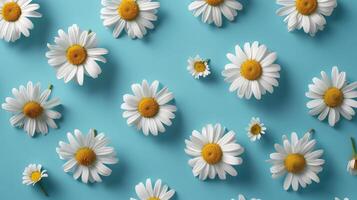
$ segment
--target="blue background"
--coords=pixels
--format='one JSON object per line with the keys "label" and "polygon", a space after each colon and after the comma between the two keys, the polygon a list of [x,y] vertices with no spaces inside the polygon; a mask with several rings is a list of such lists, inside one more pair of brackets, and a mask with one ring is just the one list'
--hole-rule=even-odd
{"label": "blue background", "polygon": [[[21,184],[22,170],[30,163],[42,163],[51,176],[46,181],[46,187],[52,200],[84,199],[88,200],[101,199],[114,200],[136,197],[134,186],[149,177],[154,179],[159,178],[177,191],[175,198],[180,200],[195,199],[225,199],[236,198],[239,193],[264,199],[284,199],[329,200],[336,196],[357,199],[356,184],[357,179],[346,172],[346,164],[351,155],[350,137],[357,134],[357,118],[351,121],[343,120],[334,128],[308,115],[308,110],[305,105],[308,100],[304,95],[311,80],[323,70],[329,72],[334,65],[347,72],[349,81],[357,81],[356,55],[357,33],[357,1],[340,1],[332,16],[327,18],[328,23],[326,29],[313,38],[299,31],[288,33],[282,18],[274,14],[278,7],[273,0],[243,0],[244,8],[233,23],[225,23],[221,29],[202,23],[187,10],[190,0],[162,1],[156,28],[142,40],[131,40],[125,35],[115,40],[110,30],[103,27],[100,17],[101,1],[75,0],[56,1],[38,0],[43,18],[33,20],[35,25],[30,38],[23,38],[14,43],[0,42],[1,67],[0,80],[0,98],[3,102],[6,96],[11,96],[11,89],[29,81],[40,82],[44,88],[50,83],[54,84],[53,96],[61,98],[63,106],[59,108],[64,118],[58,121],[60,128],[52,131],[46,136],[29,137],[22,130],[11,127],[8,121],[10,114],[2,109],[0,113],[1,133],[0,155],[1,159],[0,182],[0,199],[46,199],[41,192]],[[219,122],[237,133],[238,142],[245,147],[244,164],[237,167],[238,175],[225,181],[211,180],[203,182],[193,177],[191,170],[187,163],[189,157],[182,151],[185,147],[184,139],[188,138],[193,129],[200,129],[204,124]],[[228,87],[220,73],[227,62],[226,53],[234,51],[234,45],[256,40],[265,44],[272,50],[278,52],[278,62],[282,67],[280,85],[273,94],[264,96],[262,101],[240,99],[228,91]],[[90,29],[97,33],[100,46],[109,49],[108,63],[102,65],[103,72],[97,80],[86,77],[83,88],[72,82],[68,84],[56,79],[55,70],[48,65],[45,55],[47,42],[52,43],[58,29],[66,29],[75,22],[83,29]],[[282,185],[283,179],[272,180],[269,170],[270,164],[265,162],[273,151],[273,144],[281,141],[281,135],[296,131],[301,135],[310,128],[315,128],[319,147],[325,150],[324,158],[326,163],[320,176],[321,184],[313,184],[298,192],[285,192]],[[60,140],[66,141],[66,132],[72,132],[76,127],[86,133],[90,127],[105,132],[118,154],[121,163],[110,167],[114,170],[111,176],[104,178],[104,183],[87,185],[73,179],[72,175],[64,173],[62,167],[63,161],[59,159],[55,150]],[[178,109],[177,117],[166,133],[157,137],[146,137],[132,127],[128,127],[120,109],[123,94],[131,92],[130,85],[143,79],[158,80],[174,92]],[[187,58],[198,54],[211,60],[212,75],[204,80],[194,80],[186,70]],[[251,143],[246,135],[245,129],[252,116],[259,116],[268,127],[268,133],[259,142]]]}

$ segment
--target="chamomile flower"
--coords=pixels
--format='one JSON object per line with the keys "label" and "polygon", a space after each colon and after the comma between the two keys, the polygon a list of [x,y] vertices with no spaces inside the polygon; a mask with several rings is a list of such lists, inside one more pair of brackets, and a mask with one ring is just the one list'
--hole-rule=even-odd
{"label": "chamomile flower", "polygon": [[153,22],[157,20],[156,14],[159,7],[161,3],[150,0],[102,0],[102,5],[104,6],[101,10],[101,18],[105,27],[109,27],[114,26],[113,35],[117,39],[124,29],[130,38],[143,38],[147,33],[147,29],[153,29],[154,27]]}
{"label": "chamomile flower", "polygon": [[274,52],[268,52],[266,45],[261,45],[256,41],[251,44],[249,43],[245,43],[243,49],[238,45],[235,46],[235,55],[228,53],[227,58],[232,62],[225,66],[225,68],[222,73],[225,78],[225,82],[231,83],[229,90],[231,92],[236,91],[238,97],[243,98],[250,99],[253,94],[256,99],[260,100],[262,95],[266,94],[266,91],[273,94],[273,86],[277,87],[278,83],[277,79],[280,78],[280,65],[274,63],[277,58],[277,54]]}
{"label": "chamomile flower", "polygon": [[286,16],[284,20],[288,27],[288,31],[292,31],[296,29],[303,29],[305,33],[307,33],[314,37],[317,31],[323,30],[326,23],[326,20],[324,16],[330,16],[337,5],[337,0],[277,0],[277,4],[284,6],[277,10],[277,15],[282,16]]}
{"label": "chamomile flower", "polygon": [[266,127],[264,125],[264,123],[261,123],[260,119],[258,118],[253,117],[248,127],[246,128],[247,134],[251,141],[256,141],[257,139],[259,140],[264,133],[265,135]]}
{"label": "chamomile flower", "polygon": [[74,24],[68,28],[68,34],[61,29],[58,32],[58,37],[54,38],[55,45],[47,44],[49,51],[45,54],[48,59],[48,64],[56,68],[57,74],[57,78],[62,79],[63,77],[65,83],[67,83],[75,77],[79,85],[83,85],[84,78],[84,74],[96,79],[101,73],[102,71],[100,67],[97,63],[97,61],[105,63],[106,59],[102,56],[108,53],[107,49],[101,48],[97,48],[97,42],[96,33],[89,31],[81,31],[78,26],[79,25]]}
{"label": "chamomile flower", "polygon": [[[169,200],[174,196],[175,192],[176,191],[172,189],[168,190],[168,186],[166,185],[162,185],[162,182],[159,178],[155,183],[153,188],[152,184],[151,179],[146,179],[146,184],[142,183],[142,182],[136,185],[135,188],[136,193],[140,200]],[[131,200],[135,200],[137,199],[131,198]]]}
{"label": "chamomile flower", "polygon": [[7,111],[11,112],[13,115],[9,120],[11,125],[15,127],[21,127],[27,132],[29,136],[34,136],[35,132],[37,133],[48,134],[48,126],[52,128],[58,128],[54,120],[61,118],[61,114],[52,109],[60,104],[60,100],[56,98],[48,100],[51,93],[52,86],[45,90],[41,93],[40,85],[38,82],[35,86],[31,81],[28,82],[26,87],[22,85],[18,88],[20,89],[14,88],[12,89],[12,93],[14,97],[7,97],[5,100],[6,102],[2,104],[2,108]]}
{"label": "chamomile flower", "polygon": [[276,144],[274,146],[277,152],[270,154],[270,161],[273,165],[270,169],[273,178],[277,178],[286,175],[283,186],[286,191],[292,186],[293,191],[298,191],[300,185],[303,189],[313,181],[319,184],[320,178],[316,175],[321,172],[323,168],[322,167],[325,161],[319,157],[321,157],[323,153],[323,150],[314,150],[316,140],[311,140],[311,133],[309,130],[300,140],[294,131],[291,135],[291,140],[290,142],[286,135],[283,136],[283,146]]}
{"label": "chamomile flower", "polygon": [[222,15],[226,17],[229,21],[233,21],[236,16],[238,11],[242,10],[243,8],[242,4],[240,3],[236,0],[194,0],[188,7],[189,11],[192,11],[194,16],[197,17],[201,15],[201,18],[202,22],[210,24],[213,22],[217,27],[221,27],[222,25]]}
{"label": "chamomile flower", "polygon": [[22,183],[26,185],[30,185],[34,186],[37,184],[39,185],[42,192],[47,196],[48,196],[48,194],[41,183],[41,180],[44,178],[48,177],[47,170],[43,170],[42,167],[42,165],[38,164],[29,164],[24,170],[22,180],[23,180]]}
{"label": "chamomile flower", "polygon": [[108,138],[102,133],[97,135],[95,130],[91,129],[87,135],[83,135],[80,130],[76,129],[74,131],[74,135],[68,131],[67,136],[69,143],[66,143],[62,141],[59,142],[59,147],[55,148],[61,160],[68,160],[63,166],[64,172],[73,172],[73,178],[78,179],[81,175],[81,179],[83,183],[94,182],[102,182],[100,175],[104,176],[108,176],[111,174],[112,170],[105,165],[112,164],[116,164],[118,161],[116,154],[113,147],[107,146],[109,142]]}
{"label": "chamomile flower", "polygon": [[3,39],[8,42],[10,41],[13,42],[19,39],[23,34],[26,38],[30,36],[30,30],[34,27],[33,23],[28,18],[40,18],[42,15],[36,11],[41,7],[37,4],[32,4],[30,0],[2,0],[0,3],[0,39]]}
{"label": "chamomile flower", "polygon": [[211,72],[210,73],[209,63],[208,65],[209,60],[206,60],[202,59],[199,55],[195,55],[197,56],[193,58],[191,56],[188,60],[188,64],[187,69],[192,76],[197,79],[199,79],[201,76],[204,77],[208,76]]}
{"label": "chamomile flower", "polygon": [[226,179],[226,173],[232,176],[236,176],[237,172],[233,166],[242,164],[243,160],[239,155],[240,155],[244,152],[244,148],[235,142],[235,134],[232,130],[225,134],[225,128],[220,125],[222,124],[217,124],[213,126],[212,124],[208,124],[202,128],[202,132],[201,133],[195,130],[191,133],[190,140],[185,140],[186,145],[185,152],[193,158],[188,161],[188,163],[192,168],[193,175],[201,180],[205,180],[208,178],[213,179],[217,176],[222,180]]}
{"label": "chamomile flower", "polygon": [[348,162],[347,167],[347,171],[352,175],[357,175],[357,153],[356,146],[354,138],[351,138],[352,147],[353,151],[353,155],[350,161]]}
{"label": "chamomile flower", "polygon": [[[246,200],[245,196],[241,194],[239,194],[237,200]],[[251,198],[251,200],[261,200],[256,198],[255,198]],[[236,199],[231,199],[234,200]]]}
{"label": "chamomile flower", "polygon": [[349,200],[349,198],[346,198],[346,197],[342,199],[341,199],[337,197],[335,197],[334,200]]}
{"label": "chamomile flower", "polygon": [[144,79],[141,84],[136,83],[131,86],[134,95],[129,94],[125,94],[123,97],[124,103],[120,106],[124,110],[123,115],[124,118],[127,118],[127,123],[129,126],[134,125],[136,126],[138,130],[142,130],[145,136],[151,134],[155,136],[166,131],[164,125],[169,126],[172,124],[171,120],[175,118],[176,106],[168,104],[174,97],[172,92],[169,92],[167,88],[165,87],[158,91],[159,85],[159,81],[154,81],[151,85]]}
{"label": "chamomile flower", "polygon": [[328,121],[330,126],[334,126],[340,119],[340,115],[349,120],[356,114],[353,108],[357,108],[357,101],[353,99],[357,97],[357,81],[349,84],[346,81],[346,72],[339,72],[338,67],[332,67],[332,78],[331,80],[323,70],[321,73],[321,79],[316,77],[313,78],[313,84],[309,84],[309,90],[306,94],[307,97],[312,99],[307,103],[307,107],[310,109],[309,114],[314,116],[318,114],[318,119],[321,121],[325,119],[328,115]]}

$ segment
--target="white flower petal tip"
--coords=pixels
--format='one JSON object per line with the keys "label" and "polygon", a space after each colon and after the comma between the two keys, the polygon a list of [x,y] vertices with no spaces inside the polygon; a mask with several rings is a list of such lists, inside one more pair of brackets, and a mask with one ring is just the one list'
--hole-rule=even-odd
{"label": "white flower petal tip", "polygon": [[235,45],[235,54],[228,53],[227,56],[228,60],[232,63],[227,64],[222,72],[222,76],[224,76],[226,82],[230,83],[229,92],[236,92],[237,96],[240,98],[250,99],[253,95],[257,100],[259,100],[268,92],[273,94],[274,88],[279,86],[278,80],[280,77],[280,72],[281,68],[280,65],[274,63],[277,58],[277,53],[273,52],[269,52],[266,46],[255,41],[251,44],[249,43],[245,43],[242,49],[239,45]]}
{"label": "white flower petal tip", "polygon": [[[237,199],[233,199],[233,198],[230,200],[247,200],[249,199],[246,199],[244,195],[240,194],[239,194]],[[250,200],[260,200],[262,199],[252,198]]]}
{"label": "white flower petal tip", "polygon": [[357,108],[357,101],[354,99],[357,98],[357,82],[355,82],[348,84],[346,74],[345,72],[339,72],[338,67],[332,67],[331,78],[323,70],[321,73],[321,78],[314,77],[312,80],[313,83],[308,85],[309,90],[305,96],[311,99],[306,105],[309,110],[309,115],[316,116],[321,121],[327,118],[328,122],[331,127],[335,126],[340,120],[341,116],[348,120],[351,120],[355,114],[354,108]]}
{"label": "white flower petal tip", "polygon": [[41,92],[41,88],[40,83],[33,84],[30,80],[26,86],[22,85],[18,88],[20,89],[14,88],[12,89],[12,93],[14,97],[7,97],[1,108],[13,114],[9,121],[12,126],[17,127],[23,128],[26,133],[32,137],[37,133],[48,134],[48,127],[56,129],[57,127],[55,120],[61,118],[61,114],[53,109],[60,104],[60,100],[57,98],[48,99],[51,93],[51,89],[46,89]]}
{"label": "white flower petal tip", "polygon": [[201,180],[211,179],[215,179],[218,174],[218,179],[225,180],[226,178],[226,174],[233,176],[237,176],[237,171],[233,166],[242,164],[243,160],[240,156],[244,151],[243,147],[235,141],[235,134],[232,130],[226,133],[226,129],[219,124],[211,125],[213,124],[208,124],[203,127],[201,132],[194,130],[191,135],[189,140],[185,140],[186,146],[185,150],[186,154],[192,157],[187,163],[192,167],[192,171],[193,175]]}
{"label": "white flower petal tip", "polygon": [[346,198],[346,197],[342,199],[341,197],[341,199],[337,197],[335,197],[334,200],[349,200],[349,198]]}
{"label": "white flower petal tip", "polygon": [[210,24],[215,23],[213,24],[217,27],[221,27],[222,25],[222,15],[230,21],[233,21],[237,15],[237,11],[239,11],[243,9],[243,5],[236,0],[193,0],[188,7],[188,10],[192,12],[195,17],[197,17],[201,16],[201,20],[205,23]]}
{"label": "white flower petal tip", "polygon": [[138,38],[141,39],[145,36],[150,29],[154,29],[154,24],[152,23],[158,19],[156,14],[160,6],[160,3],[155,1],[149,0],[141,1],[143,0],[119,0],[121,1],[113,0],[102,0],[101,2],[103,7],[101,10],[101,18],[105,27],[114,27],[113,33],[113,37],[118,38],[123,31],[124,30],[128,35],[132,39]]}
{"label": "white flower petal tip", "polygon": [[205,78],[207,76],[211,74],[209,64],[209,59],[203,59],[198,55],[197,54],[194,58],[190,57],[188,60],[188,64],[187,69],[190,74],[196,79],[198,79],[201,77]]}
{"label": "white flower petal tip", "polygon": [[68,33],[67,33],[61,29],[58,32],[58,36],[54,38],[55,45],[47,44],[49,51],[45,53],[48,60],[48,64],[54,67],[56,71],[56,75],[57,79],[63,79],[65,84],[74,79],[79,85],[83,85],[84,81],[84,75],[88,76],[95,79],[103,72],[97,62],[106,63],[106,58],[105,60],[104,55],[108,54],[108,50],[103,48],[97,48],[97,38],[95,33],[91,31],[81,31],[78,25],[74,24],[68,28]]}
{"label": "white flower petal tip", "polygon": [[250,122],[248,127],[246,128],[247,134],[250,139],[250,141],[254,142],[254,141],[258,140],[265,134],[267,129],[264,124],[264,123],[261,122],[259,118],[252,117],[252,118]]}
{"label": "white flower petal tip", "polygon": [[79,179],[81,176],[81,182],[86,183],[90,182],[93,183],[98,182],[102,182],[101,176],[110,176],[112,171],[112,170],[105,165],[109,165],[118,163],[118,159],[115,151],[113,147],[108,146],[109,141],[107,137],[102,133],[97,134],[95,130],[91,129],[87,135],[83,134],[79,129],[75,129],[74,134],[70,133],[71,132],[67,133],[68,143],[61,141],[59,143],[59,147],[56,148],[56,152],[58,153],[60,159],[67,161],[63,166],[64,172],[73,172],[73,179]]}
{"label": "white flower petal tip", "polygon": [[24,170],[22,179],[22,183],[29,186],[30,185],[34,186],[38,184],[41,190],[44,194],[46,196],[48,196],[48,194],[43,185],[42,182],[43,179],[48,177],[48,175],[47,170],[44,170],[40,164],[29,164]]}
{"label": "white flower petal tip", "polygon": [[175,117],[175,113],[177,109],[176,106],[170,104],[171,101],[173,101],[174,97],[173,93],[171,92],[165,87],[159,90],[159,82],[155,81],[150,84],[144,79],[141,84],[135,83],[131,87],[133,94],[124,94],[123,99],[124,103],[122,103],[121,108],[124,112],[122,117],[127,119],[127,124],[130,126],[135,125],[138,130],[142,130],[143,134],[147,136],[151,134],[152,135],[156,136],[160,133],[164,133],[166,130],[165,126],[172,126],[172,121]]}
{"label": "white flower petal tip", "polygon": [[[168,200],[172,199],[175,194],[175,190],[171,189],[166,185],[163,185],[162,181],[159,178],[154,184],[150,179],[146,179],[146,182],[144,183],[141,182],[135,186],[135,189],[136,193],[140,200],[156,199],[161,200]],[[131,198],[131,200],[135,200],[137,199]]]}

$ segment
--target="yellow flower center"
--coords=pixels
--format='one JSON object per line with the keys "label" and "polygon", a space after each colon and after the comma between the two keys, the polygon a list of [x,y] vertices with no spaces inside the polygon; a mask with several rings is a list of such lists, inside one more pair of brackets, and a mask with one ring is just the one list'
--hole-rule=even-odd
{"label": "yellow flower center", "polygon": [[151,198],[147,199],[148,200],[161,200],[157,197],[149,197]]}
{"label": "yellow flower center", "polygon": [[206,66],[204,61],[198,61],[194,63],[194,68],[196,72],[204,72],[206,70]]}
{"label": "yellow flower center", "polygon": [[159,105],[155,99],[153,98],[148,98],[146,97],[142,99],[141,100],[138,105],[138,110],[140,114],[144,117],[149,118],[156,116],[156,115],[159,111]]}
{"label": "yellow flower center", "polygon": [[139,6],[135,0],[122,0],[117,10],[118,10],[118,13],[124,20],[129,21],[135,20],[138,16],[140,12]]}
{"label": "yellow flower center", "polygon": [[20,7],[17,3],[13,2],[8,2],[3,5],[2,11],[2,15],[5,21],[11,22],[15,22],[16,21],[20,18],[22,11]]}
{"label": "yellow flower center", "polygon": [[41,172],[39,171],[35,171],[31,173],[30,177],[31,181],[35,182],[35,183],[41,180],[42,176],[41,178]]}
{"label": "yellow flower center", "polygon": [[299,154],[289,154],[285,159],[284,163],[285,167],[288,172],[296,174],[302,172],[304,169],[306,165],[306,161],[303,155]]}
{"label": "yellow flower center", "polygon": [[250,132],[254,135],[259,135],[261,132],[262,128],[259,124],[255,124],[250,128]]}
{"label": "yellow flower center", "polygon": [[68,48],[66,54],[67,59],[71,64],[76,65],[80,65],[84,63],[86,61],[87,57],[87,52],[85,48],[79,45],[75,44]]}
{"label": "yellow flower center", "polygon": [[241,75],[245,78],[249,80],[256,80],[260,78],[262,74],[262,67],[260,63],[255,60],[253,60],[249,59],[242,63],[240,70]]}
{"label": "yellow flower center", "polygon": [[221,161],[223,153],[221,148],[218,144],[210,143],[203,146],[201,154],[203,158],[207,163],[212,165],[217,163]]}
{"label": "yellow flower center", "polygon": [[217,6],[224,2],[224,0],[205,0],[207,4],[208,4],[212,6]]}
{"label": "yellow flower center", "polygon": [[296,8],[299,13],[303,15],[310,15],[315,12],[318,6],[318,4],[317,0],[296,0]]}
{"label": "yellow flower center", "polygon": [[23,110],[23,114],[28,117],[33,119],[38,117],[42,114],[44,109],[43,108],[39,103],[33,101],[29,101],[31,102],[28,102],[24,105]]}
{"label": "yellow flower center", "polygon": [[324,101],[326,105],[333,108],[333,107],[337,107],[341,105],[344,99],[344,96],[342,91],[337,88],[333,87],[332,87],[327,90],[326,91],[324,95]]}
{"label": "yellow flower center", "polygon": [[87,147],[83,147],[83,148],[78,149],[75,155],[75,158],[79,164],[84,166],[88,166],[92,165],[95,161],[96,160],[96,156],[95,152],[91,149]]}

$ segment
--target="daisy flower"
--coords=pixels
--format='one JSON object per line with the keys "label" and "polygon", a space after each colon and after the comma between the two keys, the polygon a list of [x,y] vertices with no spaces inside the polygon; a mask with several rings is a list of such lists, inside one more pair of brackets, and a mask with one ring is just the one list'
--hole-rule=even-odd
{"label": "daisy flower", "polygon": [[306,94],[307,97],[312,99],[307,103],[307,107],[310,109],[309,114],[314,116],[318,114],[318,119],[321,121],[325,119],[328,115],[328,121],[330,126],[334,126],[340,119],[340,115],[349,120],[356,114],[353,108],[357,108],[357,101],[353,99],[357,97],[357,81],[347,85],[346,78],[346,73],[342,72],[340,73],[337,67],[332,67],[332,78],[331,80],[323,70],[321,73],[321,79],[314,77],[313,80],[313,84],[309,84],[309,90]]}
{"label": "daisy flower", "polygon": [[102,5],[105,7],[101,9],[101,18],[105,27],[109,27],[114,26],[113,35],[116,39],[120,35],[123,30],[125,30],[130,38],[143,38],[147,33],[147,29],[153,29],[154,27],[153,22],[157,20],[156,14],[159,7],[160,7],[160,3],[155,1],[147,0],[102,0]]}
{"label": "daisy flower", "polygon": [[81,31],[78,26],[79,25],[74,24],[68,28],[68,34],[61,29],[58,32],[58,37],[54,38],[55,45],[47,44],[49,51],[45,54],[48,59],[48,64],[56,68],[57,74],[57,78],[62,79],[63,77],[65,83],[70,82],[75,76],[79,85],[83,85],[84,78],[84,74],[96,79],[102,71],[100,67],[97,63],[97,61],[105,63],[106,59],[102,56],[108,53],[107,49],[101,48],[97,48],[97,42],[96,33],[89,31]]}
{"label": "daisy flower", "polygon": [[36,11],[41,7],[37,4],[32,4],[30,0],[2,0],[0,3],[0,39],[3,39],[8,42],[10,41],[13,42],[17,40],[21,37],[21,34],[27,37],[31,36],[29,30],[33,29],[33,23],[28,19],[34,17],[39,19],[42,15]]}
{"label": "daisy flower", "polygon": [[48,196],[48,194],[41,183],[41,180],[44,178],[48,177],[47,170],[42,170],[42,165],[38,164],[30,164],[24,169],[23,176],[22,180],[23,179],[22,183],[26,185],[31,185],[33,186],[38,183],[42,192],[47,196]]}
{"label": "daisy flower", "polygon": [[256,141],[257,139],[259,140],[264,133],[265,135],[266,127],[264,125],[264,123],[261,123],[259,118],[257,118],[253,117],[248,127],[246,128],[247,134],[251,141]]}
{"label": "daisy flower", "polygon": [[233,21],[238,11],[242,10],[243,8],[242,4],[235,0],[194,0],[188,7],[189,11],[192,11],[194,16],[197,17],[201,15],[201,18],[202,22],[210,24],[213,22],[217,27],[221,27],[222,25],[222,15],[224,15],[229,21]]}
{"label": "daisy flower", "polygon": [[351,141],[352,145],[353,153],[352,159],[348,162],[347,167],[347,171],[352,175],[357,175],[357,153],[356,146],[354,138],[351,137]]}
{"label": "daisy flower", "polygon": [[220,125],[222,124],[217,124],[213,126],[212,124],[208,124],[202,128],[202,132],[201,133],[195,130],[191,133],[190,140],[185,140],[186,146],[185,153],[194,158],[192,158],[187,162],[192,168],[193,175],[201,180],[205,180],[208,178],[213,179],[217,176],[222,180],[226,179],[226,173],[232,176],[236,176],[237,172],[233,166],[242,164],[243,160],[241,157],[237,157],[244,152],[244,148],[239,144],[235,142],[235,135],[234,131],[230,131],[227,133],[225,133],[225,128]]}
{"label": "daisy flower", "polygon": [[304,188],[308,185],[312,183],[312,181],[319,183],[320,180],[317,174],[322,171],[322,166],[325,161],[319,157],[321,157],[323,153],[323,150],[314,150],[316,140],[311,140],[311,133],[314,132],[311,130],[304,135],[300,140],[294,131],[291,135],[291,140],[290,142],[286,135],[283,136],[283,146],[276,144],[274,146],[277,152],[270,154],[270,161],[273,165],[270,169],[273,178],[277,178],[286,174],[285,180],[283,185],[285,190],[288,190],[291,186],[294,191],[298,190],[300,186]]}
{"label": "daisy flower", "polygon": [[[335,197],[334,200],[341,200],[339,199],[341,198]],[[344,199],[340,199],[342,200],[349,200],[349,198],[344,198]]]}
{"label": "daisy flower", "polygon": [[277,10],[277,15],[282,16],[286,16],[283,22],[287,23],[288,31],[292,31],[296,29],[303,29],[305,33],[307,33],[314,36],[318,30],[323,30],[326,23],[325,16],[330,16],[337,5],[337,0],[277,0],[277,4],[284,6]]}
{"label": "daisy flower", "polygon": [[[239,194],[237,200],[246,200],[245,196],[241,194]],[[251,200],[261,200],[256,198],[255,198],[251,198]],[[234,200],[236,199],[231,199]]]}
{"label": "daisy flower", "polygon": [[52,89],[52,85],[41,93],[40,85],[38,82],[35,86],[31,81],[27,83],[27,87],[21,85],[18,90],[16,87],[12,89],[12,93],[15,98],[8,97],[4,100],[7,102],[2,104],[2,108],[7,111],[11,112],[13,115],[9,120],[12,126],[17,127],[22,127],[30,136],[34,136],[35,132],[44,134],[48,134],[48,126],[52,128],[58,128],[54,120],[61,118],[61,114],[58,112],[52,109],[60,104],[60,100],[56,98],[48,100]]}
{"label": "daisy flower", "polygon": [[158,91],[159,83],[158,81],[154,81],[150,86],[147,81],[143,80],[141,85],[137,83],[132,85],[131,88],[134,95],[128,94],[124,94],[123,99],[124,103],[122,103],[121,107],[124,111],[122,116],[127,119],[128,126],[135,125],[138,130],[142,130],[147,137],[150,133],[155,136],[166,131],[164,125],[169,126],[172,124],[171,120],[175,118],[176,106],[168,104],[174,97],[172,92],[169,92],[167,88],[165,87]]}
{"label": "daisy flower", "polygon": [[274,63],[277,58],[277,54],[274,52],[268,52],[266,45],[261,45],[256,41],[251,44],[249,43],[245,43],[243,49],[238,45],[235,46],[235,55],[228,53],[227,58],[232,62],[225,66],[225,70],[223,70],[222,74],[225,78],[225,82],[231,83],[229,90],[231,92],[237,91],[237,95],[241,98],[245,97],[246,99],[250,99],[253,93],[255,98],[259,100],[267,91],[273,94],[273,86],[277,87],[278,83],[277,79],[280,78],[280,65]]}
{"label": "daisy flower", "polygon": [[[175,190],[171,189],[168,192],[168,186],[166,185],[162,185],[162,181],[159,179],[156,181],[154,187],[152,185],[151,179],[146,179],[146,185],[143,184],[145,183],[140,183],[135,186],[136,193],[140,200],[169,200],[174,196],[175,192]],[[137,199],[131,198],[131,200],[135,200]]]}
{"label": "daisy flower", "polygon": [[87,135],[83,135],[79,129],[74,129],[74,136],[68,131],[67,136],[69,143],[66,143],[62,141],[59,142],[59,147],[55,148],[61,160],[68,160],[63,166],[65,172],[73,172],[73,178],[78,179],[81,175],[81,179],[83,183],[88,183],[89,180],[92,183],[102,181],[100,175],[104,176],[108,176],[111,174],[112,170],[105,165],[108,164],[116,164],[118,161],[116,154],[113,147],[107,146],[109,142],[107,138],[103,133],[97,134],[95,130],[91,129]]}
{"label": "daisy flower", "polygon": [[208,63],[209,63],[209,60],[206,60],[202,59],[199,55],[195,55],[197,56],[193,58],[191,56],[188,60],[188,64],[187,69],[192,76],[197,79],[199,79],[201,76],[204,77],[208,76],[211,73],[210,70]]}

